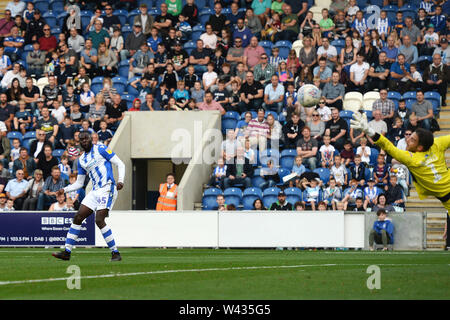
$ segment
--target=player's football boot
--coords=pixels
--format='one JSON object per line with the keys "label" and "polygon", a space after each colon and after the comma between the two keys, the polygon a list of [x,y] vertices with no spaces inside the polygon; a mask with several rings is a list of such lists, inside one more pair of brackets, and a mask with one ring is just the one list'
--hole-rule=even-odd
{"label": "player's football boot", "polygon": [[121,256],[119,252],[112,252],[111,262],[112,261],[120,261],[122,260]]}
{"label": "player's football boot", "polygon": [[65,260],[70,260],[70,252],[69,252],[65,250],[62,251],[54,253],[52,253],[52,257],[53,256],[58,259]]}

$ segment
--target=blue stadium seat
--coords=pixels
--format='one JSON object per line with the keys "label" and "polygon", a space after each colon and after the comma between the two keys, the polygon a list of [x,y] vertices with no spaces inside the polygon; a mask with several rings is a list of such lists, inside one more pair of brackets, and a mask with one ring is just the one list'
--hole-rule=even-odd
{"label": "blue stadium seat", "polygon": [[104,77],[100,76],[93,78],[91,84],[91,91],[97,94],[100,92],[103,87],[103,83]]}
{"label": "blue stadium seat", "polygon": [[[255,111],[250,111],[252,114],[252,119],[256,118],[257,116],[257,112]],[[245,120],[245,114],[249,111],[241,113],[241,117],[240,118],[241,120]]]}
{"label": "blue stadium seat", "polygon": [[221,189],[216,188],[210,188],[205,190],[202,199],[202,210],[216,210],[218,207],[217,203],[216,198],[218,195],[223,194]]}
{"label": "blue stadium seat", "polygon": [[282,150],[280,158],[280,167],[285,168],[291,170],[295,162],[295,157],[297,156],[297,152],[296,149],[284,149],[286,150]]}
{"label": "blue stadium seat", "polygon": [[271,204],[277,201],[278,197],[278,193],[282,190],[277,187],[271,187],[273,188],[268,188],[264,190],[263,191],[263,204],[266,208],[270,208]]}
{"label": "blue stadium seat", "polygon": [[62,27],[64,24],[65,19],[68,15],[68,13],[66,12],[62,12],[57,15],[57,22],[58,26]]}
{"label": "blue stadium seat", "polygon": [[124,60],[119,63],[118,72],[120,77],[128,78],[129,64],[129,60]]}
{"label": "blue stadium seat", "polygon": [[64,8],[64,1],[62,0],[51,0],[50,3],[50,8],[54,13],[58,15],[59,14],[65,11]]}
{"label": "blue stadium seat", "polygon": [[46,12],[49,11],[49,1],[39,0],[38,1],[34,1],[34,3],[35,9],[39,9],[41,13],[41,14]]}
{"label": "blue stadium seat", "polygon": [[359,8],[363,8],[366,7],[369,2],[368,0],[357,0],[357,5]]}
{"label": "blue stadium seat", "polygon": [[206,0],[195,0],[195,3],[196,5],[199,9],[204,8],[207,6],[207,2],[209,4]]}
{"label": "blue stadium seat", "polygon": [[232,111],[231,111],[226,112],[222,117],[222,131],[224,134],[228,131],[226,130],[233,130],[236,128],[239,118],[239,114],[236,112]]}
{"label": "blue stadium seat", "polygon": [[346,119],[352,119],[353,115],[353,111],[347,110],[342,110],[344,111],[340,111],[340,117]]}
{"label": "blue stadium seat", "polygon": [[53,149],[52,156],[53,156],[59,159],[60,159],[63,154],[64,154],[65,150],[66,149],[55,149],[54,151]]}
{"label": "blue stadium seat", "polygon": [[7,137],[10,141],[11,146],[14,139],[19,139],[19,140],[22,144],[23,137],[22,133],[16,131],[12,131],[7,133]]}
{"label": "blue stadium seat", "polygon": [[268,56],[272,56],[271,55],[272,52],[271,52],[273,45],[274,44],[270,41],[261,41],[260,40],[259,45],[264,48],[265,51]]}
{"label": "blue stadium seat", "polygon": [[43,13],[42,17],[44,18],[46,22],[51,28],[52,29],[57,26],[57,15],[52,11],[48,11],[44,13]]}
{"label": "blue stadium seat", "polygon": [[132,32],[133,32],[132,30],[132,26],[128,25],[124,25],[126,26],[122,26],[122,30],[121,30],[124,41],[125,41],[128,35]]}
{"label": "blue stadium seat", "polygon": [[438,92],[430,91],[429,91],[424,93],[424,98],[432,103],[433,107],[433,111],[434,115],[437,115],[439,112],[441,105],[441,97],[439,93]]}
{"label": "blue stadium seat", "polygon": [[154,5],[156,8],[160,8],[162,3],[164,3],[167,1],[163,0],[154,0]]}
{"label": "blue stadium seat", "polygon": [[253,208],[253,204],[256,199],[261,199],[262,201],[262,190],[256,187],[252,187],[244,190],[242,199],[243,207],[244,210],[252,210]]}
{"label": "blue stadium seat", "polygon": [[127,90],[126,88],[127,93],[131,95],[138,96],[139,94],[138,90],[131,86],[131,83],[136,80],[142,78],[138,76],[136,76],[129,80],[128,79],[127,86]]}
{"label": "blue stadium seat", "polygon": [[284,168],[281,167],[280,169],[279,167],[278,174],[280,178],[280,182],[276,184],[279,186],[285,185],[284,184],[282,178],[283,180],[283,178],[291,173],[291,170]]}
{"label": "blue stadium seat", "polygon": [[188,54],[189,56],[191,52],[195,49],[196,49],[196,43],[192,41],[189,41],[185,43],[183,47],[184,47],[184,49]]}
{"label": "blue stadium seat", "polygon": [[302,193],[301,189],[294,187],[290,188],[286,188],[284,191],[286,195],[286,201],[290,203],[294,206],[296,202],[301,201],[302,201]]}
{"label": "blue stadium seat", "polygon": [[129,11],[120,9],[121,10],[115,10],[113,13],[113,15],[117,16],[119,18],[121,26],[124,26],[127,22],[128,16],[128,12]]}
{"label": "blue stadium seat", "polygon": [[[85,10],[84,10],[80,12],[81,23],[83,32],[85,31],[90,22],[92,15],[93,17],[93,12]],[[124,39],[125,41],[125,38]]]}
{"label": "blue stadium seat", "polygon": [[200,25],[196,25],[192,28],[191,39],[192,41],[196,42],[200,37],[206,30],[204,25],[198,24]]}
{"label": "blue stadium seat", "polygon": [[286,40],[281,40],[283,41],[277,41],[273,47],[275,47],[279,48],[280,52],[279,51],[279,56],[285,59],[287,58],[292,47],[292,43],[291,42]]}
{"label": "blue stadium seat", "polygon": [[28,131],[28,133],[27,131],[23,137],[24,140],[29,139],[36,139],[36,131]]}
{"label": "blue stadium seat", "polygon": [[279,150],[275,149],[266,149],[265,151],[261,152],[260,153],[260,160],[261,164],[263,167],[267,167],[267,162],[269,159],[273,160],[273,163],[276,168],[279,164],[280,159],[280,155]]}
{"label": "blue stadium seat", "polygon": [[417,101],[416,96],[416,92],[414,91],[407,91],[409,92],[405,92],[402,97],[405,101],[406,102],[406,106],[410,111],[412,108],[412,104]]}
{"label": "blue stadium seat", "polygon": [[140,6],[142,4],[146,4],[149,9],[154,7],[155,2],[152,0],[138,0],[138,5]]}
{"label": "blue stadium seat", "polygon": [[269,110],[270,111],[266,111],[265,116],[266,119],[268,115],[271,114],[277,122],[278,120],[278,116],[277,112]]}
{"label": "blue stadium seat", "polygon": [[202,8],[199,14],[199,21],[201,25],[205,25],[207,21],[208,21],[210,17],[214,12],[215,11],[210,8]]}
{"label": "blue stadium seat", "polygon": [[56,26],[52,28],[51,31],[51,35],[55,36],[58,40],[59,35],[62,31],[62,29],[60,27]]}
{"label": "blue stadium seat", "polygon": [[373,148],[371,148],[371,153],[370,157],[369,164],[375,167],[377,163],[377,159],[379,154],[379,151],[377,149]]}
{"label": "blue stadium seat", "polygon": [[238,188],[237,188],[231,187],[233,188],[229,188],[225,189],[223,194],[225,198],[225,202],[227,205],[232,204],[234,204],[236,208],[237,209],[238,209],[242,202],[242,191]]}
{"label": "blue stadium seat", "polygon": [[264,178],[260,176],[260,170],[262,170],[258,168],[254,170],[254,173],[252,179],[252,186],[256,188],[259,188],[260,185],[265,182]]}
{"label": "blue stadium seat", "polygon": [[321,177],[319,178],[323,181],[323,185],[326,185],[328,183],[330,176],[330,170],[327,168],[317,168],[312,171],[316,173]]}
{"label": "blue stadium seat", "polygon": [[136,97],[137,96],[133,96],[129,94],[125,94],[127,95],[122,95],[121,99],[127,102],[127,109],[130,109],[132,106],[133,101]]}
{"label": "blue stadium seat", "polygon": [[123,77],[117,76],[112,78],[113,86],[113,88],[115,88],[119,94],[123,94],[125,92],[127,85],[127,81],[128,77]]}
{"label": "blue stadium seat", "polygon": [[365,113],[367,117],[368,121],[372,120],[373,116],[372,115],[372,111],[368,110],[364,110]]}
{"label": "blue stadium seat", "polygon": [[366,168],[365,171],[365,175],[364,179],[366,182],[366,184],[368,180],[372,178],[373,178],[373,169],[372,171],[368,169],[370,168]]}
{"label": "blue stadium seat", "polygon": [[133,26],[134,24],[134,19],[137,15],[141,14],[140,13],[139,9],[135,9],[131,11],[130,11],[127,16],[127,20],[130,26]]}
{"label": "blue stadium seat", "polygon": [[396,110],[398,109],[399,100],[403,99],[402,98],[402,96],[399,92],[393,91],[389,91],[388,94],[388,99],[392,100],[394,102]]}

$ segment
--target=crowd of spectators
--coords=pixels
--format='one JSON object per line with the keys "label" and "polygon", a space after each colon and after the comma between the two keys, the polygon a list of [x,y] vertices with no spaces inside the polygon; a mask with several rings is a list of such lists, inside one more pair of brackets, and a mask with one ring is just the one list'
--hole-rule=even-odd
{"label": "crowd of spectators", "polygon": [[[354,0],[333,0],[330,7],[322,9],[322,19],[315,22],[307,0],[238,0],[202,1],[186,0],[146,1],[112,0],[90,1],[68,0],[60,10],[51,14],[21,0],[12,0],[7,6],[0,24],[0,112],[2,188],[15,209],[76,208],[83,195],[56,199],[55,190],[76,174],[77,158],[82,151],[78,139],[79,132],[87,131],[92,134],[94,142],[108,144],[126,111],[193,110],[219,110],[222,115],[230,111],[244,114],[240,125],[235,128],[224,143],[235,147],[233,152],[224,151],[225,179],[212,182],[226,187],[241,183],[246,187],[255,169],[254,160],[260,158],[255,154],[245,168],[228,166],[227,161],[242,154],[246,160],[252,153],[274,149],[295,149],[307,173],[321,167],[329,169],[338,187],[350,186],[354,176],[346,174],[356,163],[352,154],[359,151],[363,165],[374,169],[374,179],[381,189],[391,188],[388,177],[378,180],[376,164],[369,161],[372,144],[359,133],[349,129],[347,121],[340,117],[345,92],[380,90],[380,99],[373,104],[373,127],[399,145],[404,145],[405,135],[420,126],[428,128],[432,127],[433,110],[420,92],[434,90],[440,93],[444,105],[450,65],[448,1],[424,1],[417,15],[411,18],[399,11],[393,21],[389,22],[383,10],[372,29]],[[323,96],[317,108],[303,108],[297,98],[297,91],[303,84],[313,84],[320,88]],[[386,97],[387,90],[400,92],[417,91],[417,102],[410,108],[402,101],[396,106]],[[263,163],[264,188],[281,183],[278,163]],[[289,183],[303,189],[312,188],[299,178]],[[282,40],[291,49],[287,52],[275,43]],[[126,79],[125,89],[117,86],[119,78]],[[389,173],[390,159],[385,156],[385,171]],[[336,40],[343,40],[343,47],[333,45]],[[419,59],[426,55],[432,57],[431,61]],[[100,86],[92,84],[96,78],[101,80]],[[358,179],[360,188],[366,186]],[[332,205],[326,198],[325,204]]]}

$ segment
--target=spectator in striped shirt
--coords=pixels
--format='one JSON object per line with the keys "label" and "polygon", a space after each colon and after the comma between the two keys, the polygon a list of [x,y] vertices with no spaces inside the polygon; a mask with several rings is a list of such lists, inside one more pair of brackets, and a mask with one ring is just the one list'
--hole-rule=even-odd
{"label": "spectator in striped shirt", "polygon": [[256,118],[251,120],[248,125],[246,130],[245,137],[249,138],[251,146],[258,146],[260,152],[265,150],[267,145],[267,139],[270,134],[269,125],[265,119],[265,111],[262,107],[258,111]]}
{"label": "spectator in striped shirt", "polygon": [[395,109],[395,105],[393,101],[387,98],[388,97],[388,93],[387,89],[381,89],[380,92],[380,99],[375,100],[372,106],[372,111],[380,110],[381,114],[381,120],[385,121],[389,129],[390,127],[391,129],[393,122]]}

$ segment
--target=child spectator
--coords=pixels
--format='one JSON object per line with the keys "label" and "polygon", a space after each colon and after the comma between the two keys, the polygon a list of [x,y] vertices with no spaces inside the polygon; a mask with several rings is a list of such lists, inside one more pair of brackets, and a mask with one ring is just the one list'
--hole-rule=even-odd
{"label": "child spectator", "polygon": [[168,90],[172,93],[176,90],[177,86],[178,79],[178,75],[176,71],[175,71],[172,63],[168,63],[162,76],[162,82],[166,84]]}
{"label": "child spectator", "polygon": [[190,91],[194,86],[195,82],[199,81],[199,77],[195,74],[195,69],[193,65],[189,65],[187,68],[188,73],[184,75],[183,79],[185,83],[186,89]]}
{"label": "child spectator", "polygon": [[229,101],[230,99],[230,110],[234,111],[238,111],[239,110],[240,96],[240,89],[239,84],[237,81],[233,80],[231,83],[231,87],[232,89],[231,91]]}
{"label": "child spectator", "polygon": [[15,131],[19,131],[24,135],[31,124],[31,114],[30,112],[26,110],[26,104],[24,100],[20,100],[18,103],[19,109],[15,112],[13,120],[14,124]]}
{"label": "child spectator", "polygon": [[327,206],[325,202],[324,201],[320,201],[318,204],[318,210],[321,211],[325,211],[327,210]]}
{"label": "child spectator", "polygon": [[299,201],[297,201],[294,205],[295,211],[303,211],[305,210],[305,206],[304,203],[303,203]]}
{"label": "child spectator", "polygon": [[355,154],[354,153],[352,145],[350,141],[346,141],[344,145],[344,150],[341,151],[340,155],[342,158],[343,162],[346,167],[349,167],[354,161]]}
{"label": "child spectator", "polygon": [[333,164],[333,158],[335,150],[335,149],[330,143],[331,141],[330,136],[324,136],[323,138],[323,142],[324,144],[320,147],[319,151],[321,155],[321,157],[322,167],[326,168],[330,168]]}
{"label": "child spectator", "polygon": [[70,109],[70,117],[72,121],[73,122],[71,123],[77,127],[81,126],[81,123],[84,118],[84,116],[80,111],[80,106],[78,103],[74,103]]}
{"label": "child spectator", "polygon": [[403,18],[403,12],[399,11],[397,11],[396,16],[396,18],[394,22],[393,23],[393,27],[398,36],[402,35],[401,34],[401,32],[405,26],[405,24]]}
{"label": "child spectator", "polygon": [[192,28],[190,24],[187,22],[186,17],[182,14],[181,13],[178,17],[179,22],[176,25],[177,33],[179,32],[182,34],[177,34],[177,37],[180,37],[183,41],[187,41],[189,39],[192,32]]}
{"label": "child spectator", "polygon": [[329,121],[331,118],[331,110],[326,104],[326,98],[322,96],[319,102],[319,108],[316,109],[320,116],[322,121],[325,122]]}
{"label": "child spectator", "polygon": [[196,81],[194,85],[194,88],[191,89],[191,97],[198,103],[200,103],[204,101],[204,99],[205,91],[201,88],[201,84],[200,81]]}
{"label": "child spectator", "polygon": [[410,110],[406,108],[406,103],[404,99],[400,99],[398,104],[398,108],[396,112],[394,114],[394,118],[398,118],[397,117],[401,118],[401,119],[403,123],[403,127],[406,128],[409,122],[409,118],[411,114],[411,112]]}
{"label": "child spectator", "polygon": [[329,186],[324,190],[324,194],[323,199],[326,204],[331,206],[333,210],[336,210],[336,203],[342,200],[342,189],[337,186],[336,185],[336,181],[332,176],[329,181]]}
{"label": "child spectator", "polygon": [[411,114],[409,118],[408,125],[407,123],[406,130],[409,130],[413,132],[420,127],[417,116],[415,114]]}
{"label": "child spectator", "polygon": [[285,60],[279,56],[279,48],[276,47],[272,49],[272,56],[269,57],[269,64],[271,64],[275,70],[278,70],[278,67],[281,62]]}
{"label": "child spectator", "polygon": [[376,183],[379,187],[384,187],[388,182],[389,170],[388,166],[385,162],[385,157],[381,154],[379,154],[377,158],[377,163],[375,167],[373,172],[374,174],[374,179]]}
{"label": "child spectator", "polygon": [[306,197],[305,195],[306,200],[305,203],[311,205],[311,209],[314,211],[316,207],[316,204],[319,202],[320,188],[318,184],[317,180],[313,179],[306,188]]}
{"label": "child spectator", "polygon": [[348,179],[347,175],[347,171],[344,165],[341,163],[342,159],[340,155],[336,155],[334,158],[334,163],[331,168],[330,172],[331,174],[336,180],[337,185],[340,187],[347,185],[347,179]]}
{"label": "child spectator", "polygon": [[107,124],[105,120],[101,120],[100,123],[100,130],[97,132],[99,140],[101,143],[107,146],[109,144],[113,137],[113,135],[112,131],[107,128]]}
{"label": "child spectator", "polygon": [[[81,194],[83,191],[83,189],[77,189],[79,190],[72,191],[66,194],[67,198],[67,202],[70,198],[72,204],[75,209],[78,210],[81,200]],[[77,178],[77,174],[75,173],[71,173],[69,176],[69,183],[72,184],[76,182]]]}
{"label": "child spectator", "polygon": [[350,187],[344,192],[344,197],[342,201],[344,204],[344,210],[347,210],[348,208],[352,209],[355,207],[355,203],[357,198],[363,197],[363,192],[358,186],[358,181],[355,179],[351,179],[350,183]]}
{"label": "child spectator", "polygon": [[61,177],[65,180],[68,180],[71,173],[71,169],[68,163],[69,161],[68,157],[67,155],[63,155],[61,158],[59,165],[58,163],[58,168],[59,168],[61,173]]}
{"label": "child spectator", "polygon": [[90,134],[94,133],[94,130],[90,127],[90,123],[89,120],[86,119],[82,121],[81,127],[79,131],[82,132],[84,131],[89,133]]}
{"label": "child spectator", "polygon": [[394,122],[394,126],[389,130],[388,135],[389,138],[394,145],[397,146],[399,140],[403,138],[404,136],[405,130],[404,128],[402,119],[400,117],[396,117]]}
{"label": "child spectator", "polygon": [[346,9],[348,20],[351,24],[352,23],[355,17],[357,12],[361,10],[360,9],[357,5],[356,0],[349,0],[349,2],[347,10]]}
{"label": "child spectator", "polygon": [[363,198],[359,197],[358,197],[355,202],[355,209],[354,207],[353,211],[363,212],[366,211],[363,206]]}
{"label": "child spectator", "polygon": [[293,83],[289,83],[287,86],[287,90],[285,94],[285,99],[284,99],[287,104],[287,98],[290,96],[294,97],[293,98],[293,104],[297,103],[297,92],[295,91],[295,87]]}
{"label": "child spectator", "polygon": [[233,111],[233,108],[230,108],[229,103],[229,94],[225,87],[225,80],[219,80],[218,84],[218,88],[213,93],[213,99],[220,104],[221,104],[223,108],[227,111]]}
{"label": "child spectator", "polygon": [[13,162],[19,158],[20,154],[20,147],[21,147],[19,138],[18,140],[17,138],[13,139],[13,144],[12,142],[13,147],[10,152],[10,160],[9,167],[12,168]]}
{"label": "child spectator", "polygon": [[223,57],[223,52],[222,48],[218,47],[217,47],[214,52],[214,55],[211,60],[211,64],[212,62],[214,66],[214,72],[215,72],[219,75],[222,71],[222,67],[225,62],[226,64],[226,60],[224,56]]}
{"label": "child spectator", "polygon": [[72,120],[70,116],[66,115],[68,116],[65,116],[63,125],[60,126],[59,133],[60,131],[59,138],[60,136],[59,141],[62,146],[66,148],[68,141],[72,140],[74,136],[74,134],[76,130],[75,126],[72,124]]}
{"label": "child spectator", "polygon": [[176,101],[178,106],[182,109],[185,109],[189,100],[189,93],[186,89],[185,86],[185,82],[182,80],[181,80],[177,82],[177,90],[173,93],[173,97],[174,97]]}
{"label": "child spectator", "polygon": [[365,171],[366,169],[364,165],[361,161],[361,156],[359,155],[355,155],[354,160],[354,165],[350,167],[351,179],[356,179],[358,182],[360,187],[363,187],[365,184]]}
{"label": "child spectator", "polygon": [[318,24],[316,22],[313,18],[313,12],[308,10],[305,18],[300,26],[301,31],[301,35],[300,33],[302,39],[310,35],[311,37],[314,26]]}
{"label": "child spectator", "polygon": [[367,138],[363,137],[360,140],[360,145],[357,149],[357,150],[356,154],[361,156],[361,160],[366,166],[367,167],[370,163],[371,148],[367,146]]}
{"label": "child spectator", "polygon": [[261,31],[261,35],[262,39],[268,40],[273,42],[274,41],[274,37],[276,33],[281,31],[281,26],[280,15],[277,13],[273,13],[271,18],[267,20],[265,26],[264,30]]}
{"label": "child spectator", "polygon": [[370,251],[374,251],[374,243],[383,243],[383,251],[388,251],[388,243],[393,243],[394,239],[393,233],[394,231],[394,226],[391,221],[386,219],[387,214],[385,209],[381,209],[377,211],[377,215],[378,219],[374,222],[373,227],[369,235],[369,243]]}
{"label": "child spectator", "polygon": [[302,164],[303,160],[302,156],[298,155],[295,158],[295,162],[292,168],[291,172],[296,174],[296,177],[290,181],[289,182],[289,186],[292,187],[293,187],[295,183],[296,187],[298,185],[300,181],[300,177],[306,170],[305,166]]}
{"label": "child spectator", "polygon": [[15,211],[14,204],[14,200],[9,198],[6,202],[6,206],[4,207],[2,211]]}
{"label": "child spectator", "polygon": [[365,197],[364,205],[364,209],[370,208],[376,205],[378,196],[381,192],[379,188],[375,186],[375,180],[369,178],[368,182],[368,186],[364,188],[364,199]]}
{"label": "child spectator", "polygon": [[214,170],[210,180],[209,182],[209,186],[219,188],[223,190],[224,186],[223,185],[223,181],[226,176],[227,166],[224,161],[223,158],[219,158],[217,162],[217,165]]}

